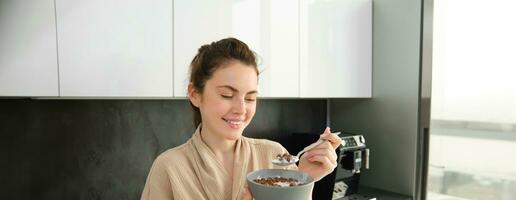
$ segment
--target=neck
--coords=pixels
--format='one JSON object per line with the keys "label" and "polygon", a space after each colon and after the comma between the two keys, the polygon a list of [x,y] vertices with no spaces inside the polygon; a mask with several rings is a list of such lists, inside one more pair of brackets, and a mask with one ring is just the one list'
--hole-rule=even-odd
{"label": "neck", "polygon": [[210,133],[208,129],[202,129],[202,125],[201,127],[201,138],[215,154],[221,160],[228,155],[232,155],[234,153],[236,142],[235,140],[229,140],[219,137],[214,134]]}
{"label": "neck", "polygon": [[[209,130],[208,129],[201,129],[200,132],[201,140],[203,140],[212,151],[215,155],[216,159],[220,161],[227,173],[232,180],[233,175],[234,155],[236,144],[236,140],[229,140],[217,135]],[[201,127],[202,128],[202,124]]]}

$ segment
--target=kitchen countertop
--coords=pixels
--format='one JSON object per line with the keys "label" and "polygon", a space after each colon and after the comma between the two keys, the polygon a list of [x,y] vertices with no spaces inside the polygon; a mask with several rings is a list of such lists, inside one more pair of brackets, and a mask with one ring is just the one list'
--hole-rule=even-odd
{"label": "kitchen countertop", "polygon": [[359,190],[359,194],[357,194],[337,199],[338,200],[411,200],[413,199],[409,196],[404,195],[391,192],[373,188],[361,186]]}

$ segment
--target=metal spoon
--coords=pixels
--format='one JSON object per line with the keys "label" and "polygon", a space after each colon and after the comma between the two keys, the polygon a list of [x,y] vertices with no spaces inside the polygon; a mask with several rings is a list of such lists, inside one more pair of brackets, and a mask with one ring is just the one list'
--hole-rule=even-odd
{"label": "metal spoon", "polygon": [[[312,149],[322,143],[329,140],[323,139],[319,139],[318,141],[306,147],[295,156],[291,156],[293,157],[288,161],[284,159],[281,159],[281,160],[277,158],[271,161],[275,165],[282,166],[286,166],[297,163],[298,162],[300,157],[303,153]],[[338,135],[342,132],[336,132],[332,134]]]}

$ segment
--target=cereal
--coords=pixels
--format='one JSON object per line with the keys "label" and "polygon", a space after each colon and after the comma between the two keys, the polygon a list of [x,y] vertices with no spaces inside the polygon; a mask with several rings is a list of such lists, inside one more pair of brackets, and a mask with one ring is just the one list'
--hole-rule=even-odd
{"label": "cereal", "polygon": [[281,162],[290,162],[294,159],[293,156],[287,153],[283,153],[285,154],[278,154],[276,157],[276,159],[280,161]]}
{"label": "cereal", "polygon": [[302,185],[301,182],[293,178],[287,178],[281,177],[277,176],[279,177],[273,177],[263,178],[257,177],[259,178],[252,180],[255,182],[264,185],[278,187],[289,187]]}

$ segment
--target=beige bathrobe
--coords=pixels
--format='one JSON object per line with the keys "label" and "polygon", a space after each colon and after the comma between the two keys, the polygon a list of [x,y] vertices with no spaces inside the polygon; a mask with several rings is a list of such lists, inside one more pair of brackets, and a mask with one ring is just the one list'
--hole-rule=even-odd
{"label": "beige bathrobe", "polygon": [[[288,152],[280,144],[269,140],[247,138],[242,136],[236,143],[234,165],[233,170],[233,180],[230,179],[221,162],[217,160],[212,150],[201,139],[198,127],[193,136],[184,144],[166,151],[156,158],[148,175],[147,180],[141,198],[143,200],[209,200],[239,200],[243,198],[243,188],[246,184],[246,175],[250,172],[260,169],[271,168],[280,168],[271,164],[272,159],[278,154],[282,154]],[[289,167],[289,169],[298,169],[295,165]]]}

